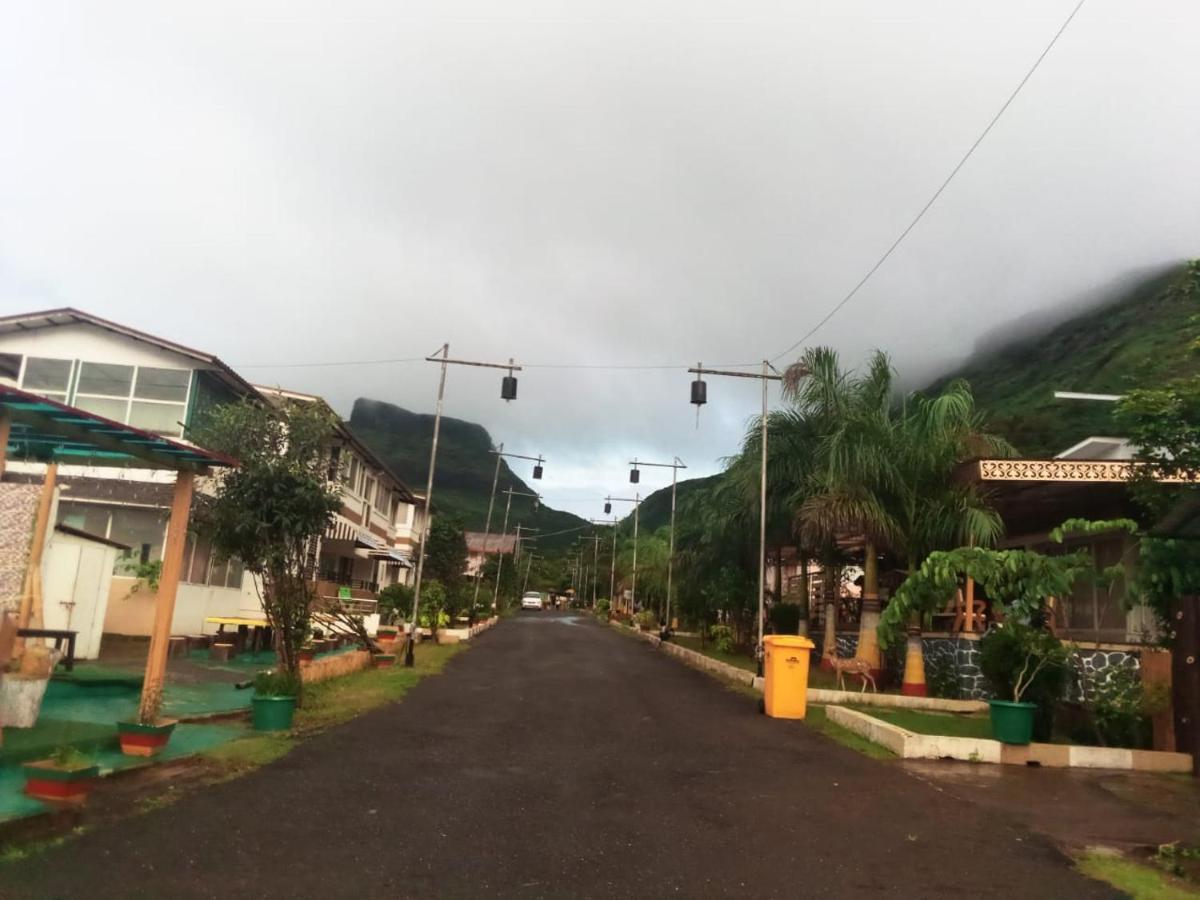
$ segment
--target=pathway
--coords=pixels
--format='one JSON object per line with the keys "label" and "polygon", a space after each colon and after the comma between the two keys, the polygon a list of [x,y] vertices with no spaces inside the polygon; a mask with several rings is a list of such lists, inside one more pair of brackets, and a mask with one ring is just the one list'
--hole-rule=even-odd
{"label": "pathway", "polygon": [[980,896],[1063,897],[1114,896],[1104,886],[1084,879],[1044,840],[993,811],[956,799],[893,765],[865,758],[797,724],[758,716],[753,699],[588,619],[532,613],[501,623],[437,677],[424,680],[400,704],[382,708],[305,742],[280,761],[166,807],[84,835],[27,862],[0,867],[0,897],[55,897],[461,897]]}

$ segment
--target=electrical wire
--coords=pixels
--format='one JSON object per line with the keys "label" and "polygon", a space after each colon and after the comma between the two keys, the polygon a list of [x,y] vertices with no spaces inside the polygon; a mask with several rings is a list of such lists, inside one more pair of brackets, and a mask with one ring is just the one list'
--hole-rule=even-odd
{"label": "electrical wire", "polygon": [[1008,109],[1054,47],[1087,0],[1079,1],[1018,84],[938,188],[917,214],[853,288],[814,326],[798,340],[771,359],[775,361],[791,353],[803,344],[826,324],[853,299],[915,228],[957,175]]}

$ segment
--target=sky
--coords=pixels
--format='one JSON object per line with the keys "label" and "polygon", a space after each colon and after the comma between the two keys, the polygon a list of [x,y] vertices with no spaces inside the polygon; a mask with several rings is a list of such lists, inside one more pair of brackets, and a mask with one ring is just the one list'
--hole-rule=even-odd
{"label": "sky", "polygon": [[[449,372],[445,414],[482,423],[512,451],[547,456],[543,490],[550,505],[597,517],[606,493],[628,493],[627,460],[686,461],[688,476],[716,472],[762,403],[757,382],[712,378],[700,417],[688,402],[688,365],[730,366],[777,358],[840,301],[926,203],[1053,37],[1077,0],[808,0],[492,2],[63,2],[2,0],[0,25],[0,313],[70,305],[217,354],[252,381],[322,394],[346,415],[358,395],[432,412],[437,368],[419,360],[449,341],[452,358],[524,364],[517,402],[500,400],[500,372],[458,366]],[[1200,115],[1200,5],[1190,0],[1088,0],[1045,61],[937,203],[864,288],[807,342],[834,345],[851,365],[877,346],[891,353],[903,383],[916,386],[969,357],[978,341],[1027,316],[1050,316],[1106,295],[1123,279],[1200,254]],[[642,491],[670,483],[670,470],[646,470]]]}

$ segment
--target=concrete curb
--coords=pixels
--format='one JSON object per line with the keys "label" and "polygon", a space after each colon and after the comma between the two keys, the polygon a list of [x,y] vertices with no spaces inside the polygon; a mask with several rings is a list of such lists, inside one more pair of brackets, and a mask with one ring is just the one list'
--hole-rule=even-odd
{"label": "concrete curb", "polygon": [[645,641],[669,654],[674,656],[691,666],[710,673],[728,682],[761,690],[761,679],[757,678],[754,673],[719,661],[700,653],[669,642],[664,642],[656,635],[628,627],[618,622],[609,623],[618,630]]}
{"label": "concrete curb", "polygon": [[857,711],[838,706],[830,706],[825,710],[828,720],[888,749],[904,759],[947,759],[983,763],[1142,771],[1191,773],[1192,757],[1183,753],[1036,743],[1024,746],[1004,744],[996,740],[919,734]]}
{"label": "concrete curb", "polygon": [[[974,713],[988,711],[987,702],[975,700],[953,700],[929,697],[919,697],[891,694],[865,693],[809,688],[807,698],[810,704],[852,704],[955,713]],[[669,642],[664,643],[655,635],[626,626],[618,622],[611,622],[618,630],[644,640],[695,667],[712,673],[725,680],[748,686],[762,692],[764,679],[746,670],[719,661],[700,653]]]}

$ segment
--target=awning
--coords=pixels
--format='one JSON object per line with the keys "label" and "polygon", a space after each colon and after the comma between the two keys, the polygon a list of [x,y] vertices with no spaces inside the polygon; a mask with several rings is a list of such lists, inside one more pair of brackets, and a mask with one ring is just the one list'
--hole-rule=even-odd
{"label": "awning", "polygon": [[381,550],[371,550],[367,555],[373,559],[381,559],[401,566],[405,568],[413,568],[412,563],[410,559],[398,551],[390,549],[385,549]]}
{"label": "awning", "polygon": [[0,414],[6,414],[10,420],[6,453],[10,460],[71,463],[83,465],[170,469],[177,471],[203,471],[210,467],[237,466],[236,461],[228,457],[120,423],[10,386],[0,385]]}
{"label": "awning", "polygon": [[354,539],[356,544],[364,548],[374,551],[381,551],[387,549],[385,542],[369,532],[364,530],[358,530]]}

